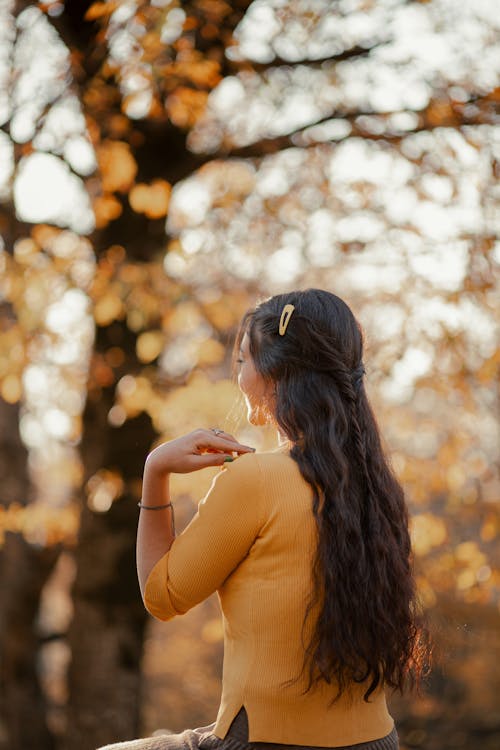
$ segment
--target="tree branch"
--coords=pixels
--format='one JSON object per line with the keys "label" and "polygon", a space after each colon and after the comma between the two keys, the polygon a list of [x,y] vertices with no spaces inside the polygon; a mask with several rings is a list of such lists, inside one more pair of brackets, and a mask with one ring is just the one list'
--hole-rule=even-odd
{"label": "tree branch", "polygon": [[257,158],[278,152],[287,148],[308,148],[332,141],[328,140],[318,140],[305,135],[307,130],[326,123],[333,119],[339,119],[348,122],[351,126],[351,131],[345,136],[334,140],[340,142],[348,138],[357,137],[373,141],[384,140],[394,143],[398,143],[410,134],[425,131],[432,131],[441,127],[453,128],[459,130],[466,125],[495,124],[497,120],[494,106],[490,106],[491,112],[483,110],[475,114],[467,115],[465,110],[468,104],[488,103],[488,97],[472,94],[469,100],[455,107],[453,113],[457,117],[440,120],[435,120],[428,117],[428,112],[432,102],[424,110],[409,112],[419,117],[419,122],[416,127],[411,130],[403,132],[389,129],[381,133],[375,133],[359,124],[358,120],[362,117],[369,117],[386,119],[401,112],[380,113],[375,111],[358,111],[349,113],[334,111],[310,124],[286,134],[270,138],[264,138],[242,147],[228,145],[211,154],[210,159],[221,159],[229,157],[246,158]]}
{"label": "tree branch", "polygon": [[271,61],[267,63],[258,63],[246,60],[238,61],[231,61],[232,66],[238,70],[251,70],[260,73],[279,67],[287,67],[306,66],[312,68],[319,68],[328,63],[336,63],[355,58],[362,58],[367,56],[374,50],[386,43],[387,39],[367,47],[357,45],[340,53],[319,58],[295,60],[287,60],[277,56]]}

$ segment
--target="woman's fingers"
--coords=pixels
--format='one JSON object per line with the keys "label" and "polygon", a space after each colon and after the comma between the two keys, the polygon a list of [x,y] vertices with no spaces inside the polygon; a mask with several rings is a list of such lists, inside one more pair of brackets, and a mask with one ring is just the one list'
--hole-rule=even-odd
{"label": "woman's fingers", "polygon": [[232,441],[236,444],[241,445],[237,439],[231,434],[225,431],[221,430],[217,430],[217,433],[214,428],[213,428],[207,431],[210,437],[214,435],[223,439]]}
{"label": "woman's fingers", "polygon": [[231,436],[224,434],[215,435],[211,430],[199,429],[181,437],[157,446],[147,457],[146,462],[150,470],[162,473],[184,473],[210,466],[222,465],[225,459],[230,459],[249,452],[254,452],[254,448],[240,443]]}
{"label": "woman's fingers", "polygon": [[195,443],[196,450],[215,450],[229,453],[234,452],[240,453],[253,452],[256,450],[249,446],[239,443],[236,439],[231,436],[226,436],[226,433],[217,435],[211,431],[207,430],[203,436],[196,436]]}
{"label": "woman's fingers", "polygon": [[200,455],[196,455],[192,456],[192,460],[194,465],[193,468],[198,469],[213,466],[223,466],[226,462],[226,458],[229,459],[234,460],[231,456],[225,453],[208,453],[208,452]]}

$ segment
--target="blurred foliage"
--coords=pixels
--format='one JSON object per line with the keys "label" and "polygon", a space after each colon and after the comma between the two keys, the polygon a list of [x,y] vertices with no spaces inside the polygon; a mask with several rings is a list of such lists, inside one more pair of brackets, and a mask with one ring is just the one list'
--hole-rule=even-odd
{"label": "blurred foliage", "polygon": [[[36,495],[0,505],[0,538],[10,531],[39,546],[61,544],[67,551],[43,593],[39,617],[45,628],[66,631],[71,613],[72,552],[75,548],[82,502],[95,514],[105,514],[128,493],[140,497],[140,477],[129,477],[114,463],[88,471],[79,447],[84,436],[84,404],[106,405],[107,427],[117,430],[146,414],[160,442],[201,426],[218,425],[265,450],[275,445],[272,432],[250,428],[229,370],[231,344],[241,314],[261,296],[296,287],[323,286],[349,300],[366,333],[368,385],[396,470],[408,493],[420,591],[438,635],[437,666],[427,696],[414,703],[396,702],[408,748],[493,748],[500,735],[500,722],[493,698],[499,687],[490,652],[499,655],[500,583],[499,374],[499,239],[498,19],[493,2],[358,2],[191,1],[63,3],[4,3],[0,8],[0,394],[4,404],[19,405],[20,434],[29,451],[29,473]],[[144,729],[175,728],[212,721],[217,704],[221,638],[213,600],[166,628],[153,624],[145,647]],[[43,652],[43,676],[54,736],[63,736],[68,653],[54,644]],[[212,471],[172,478],[182,524],[209,486]],[[449,731],[459,706],[465,720]],[[47,626],[49,610],[60,613]]]}

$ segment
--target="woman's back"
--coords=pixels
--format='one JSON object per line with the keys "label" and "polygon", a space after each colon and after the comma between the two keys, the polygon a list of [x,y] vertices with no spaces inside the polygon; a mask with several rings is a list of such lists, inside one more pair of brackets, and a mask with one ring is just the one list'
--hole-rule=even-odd
{"label": "woman's back", "polygon": [[213,733],[223,738],[241,706],[245,706],[248,716],[250,741],[321,746],[351,745],[390,734],[394,722],[388,713],[383,690],[375,691],[368,702],[362,701],[366,685],[355,685],[330,706],[336,687],[323,681],[306,693],[307,673],[301,674],[304,657],[304,643],[309,642],[317,612],[313,609],[303,629],[305,611],[313,590],[312,569],[317,540],[317,530],[312,508],[312,491],[285,447],[275,451],[243,455],[216,476],[195,517],[152,572],[146,591],[146,603],[151,612],[164,620],[187,610],[214,590],[219,592],[224,621],[224,658],[222,699]]}

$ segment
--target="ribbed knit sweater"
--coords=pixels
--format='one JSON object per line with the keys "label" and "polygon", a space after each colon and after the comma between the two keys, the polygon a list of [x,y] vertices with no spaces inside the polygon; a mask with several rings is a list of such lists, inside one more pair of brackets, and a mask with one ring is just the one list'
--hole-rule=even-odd
{"label": "ribbed knit sweater", "polygon": [[[213,732],[222,739],[242,705],[248,713],[249,741],[336,747],[370,741],[384,737],[393,730],[394,722],[388,711],[383,687],[376,691],[366,703],[362,698],[366,685],[353,685],[351,690],[330,706],[335,689],[324,683],[302,695],[307,683],[307,671],[291,686],[283,683],[300,675],[304,654],[302,631],[305,610],[312,588],[312,563],[317,543],[317,531],[312,509],[312,489],[304,479],[285,445],[274,451],[242,455],[219,471],[189,524],[175,539],[169,551],[155,565],[146,582],[144,599],[148,611],[158,619],[167,620],[184,613],[216,590],[220,599],[224,629],[224,655],[221,702]],[[304,640],[308,642],[317,612],[313,612],[304,631]]]}

